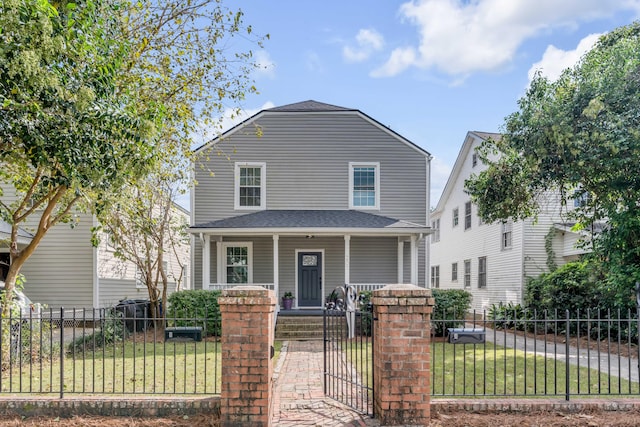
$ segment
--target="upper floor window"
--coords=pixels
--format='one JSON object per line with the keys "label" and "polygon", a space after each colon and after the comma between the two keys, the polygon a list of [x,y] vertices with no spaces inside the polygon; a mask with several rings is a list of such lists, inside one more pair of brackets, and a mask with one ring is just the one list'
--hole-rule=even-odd
{"label": "upper floor window", "polygon": [[471,203],[470,201],[465,203],[465,230],[471,228],[471,211],[472,211],[471,207]]}
{"label": "upper floor window", "polygon": [[477,153],[473,153],[472,156],[472,167],[478,166],[477,165],[478,161],[478,157]]}
{"label": "upper floor window", "polygon": [[235,209],[249,209],[256,210],[265,209],[266,205],[266,163],[236,163],[235,168]]}
{"label": "upper floor window", "polygon": [[507,222],[502,223],[501,240],[501,245],[502,249],[504,249],[512,247],[512,230],[513,222],[509,221]]}
{"label": "upper floor window", "polygon": [[588,192],[579,187],[580,188],[576,189],[573,195],[573,203],[575,208],[585,207],[589,202],[590,197]]}
{"label": "upper floor window", "polygon": [[436,242],[440,241],[440,220],[439,218],[433,221],[432,222],[433,233],[432,236],[432,242]]}
{"label": "upper floor window", "polygon": [[479,257],[478,260],[478,288],[486,288],[487,282],[487,273],[486,264],[487,266],[486,260],[487,262],[486,257]]}
{"label": "upper floor window", "polygon": [[431,269],[431,284],[432,288],[439,288],[440,286],[440,267],[438,266],[432,266]]}
{"label": "upper floor window", "polygon": [[380,168],[379,163],[372,163],[350,162],[349,165],[349,209],[379,209],[380,203]]}
{"label": "upper floor window", "polygon": [[456,207],[457,208],[453,209],[453,217],[452,226],[455,227],[459,224],[459,209]]}

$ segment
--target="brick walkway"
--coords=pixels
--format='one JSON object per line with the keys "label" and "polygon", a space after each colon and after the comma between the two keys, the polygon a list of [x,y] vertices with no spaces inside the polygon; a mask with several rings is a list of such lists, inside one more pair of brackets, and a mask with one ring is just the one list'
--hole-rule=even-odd
{"label": "brick walkway", "polygon": [[275,369],[274,379],[275,383],[273,425],[278,426],[379,426],[376,421],[364,415],[359,414],[348,407],[324,396],[323,385],[323,343],[320,339],[310,341],[290,341],[283,344],[280,359]]}

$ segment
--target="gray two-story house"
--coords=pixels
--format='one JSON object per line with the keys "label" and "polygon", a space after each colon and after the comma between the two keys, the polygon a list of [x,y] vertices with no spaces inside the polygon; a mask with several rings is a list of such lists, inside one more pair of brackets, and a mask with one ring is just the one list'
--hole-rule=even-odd
{"label": "gray two-story house", "polygon": [[429,218],[430,153],[358,110],[310,101],[306,101],[261,111],[198,149],[194,171],[197,184],[193,190],[191,216],[193,283],[195,289],[218,289],[245,284],[261,285],[274,290],[279,298],[289,291],[295,296],[294,308],[320,308],[336,286],[351,284],[362,290],[372,290],[390,283],[411,283],[422,286],[427,282]]}

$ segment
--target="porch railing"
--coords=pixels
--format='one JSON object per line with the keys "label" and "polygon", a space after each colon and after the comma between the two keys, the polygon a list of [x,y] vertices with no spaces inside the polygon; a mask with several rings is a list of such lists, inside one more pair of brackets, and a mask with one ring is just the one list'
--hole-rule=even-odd
{"label": "porch railing", "polygon": [[210,283],[208,289],[209,290],[224,290],[229,289],[240,286],[261,286],[265,288],[270,290],[274,290],[275,286],[273,283],[260,283],[240,284],[218,283]]}

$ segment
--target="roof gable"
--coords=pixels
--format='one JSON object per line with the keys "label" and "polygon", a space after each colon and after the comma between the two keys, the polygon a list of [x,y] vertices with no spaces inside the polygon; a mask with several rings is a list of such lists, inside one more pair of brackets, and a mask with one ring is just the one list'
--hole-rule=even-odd
{"label": "roof gable", "polygon": [[469,153],[473,144],[476,140],[480,140],[484,141],[490,139],[496,139],[501,137],[501,134],[489,132],[469,131],[466,135],[464,142],[458,154],[456,161],[448,178],[444,189],[432,214],[440,213],[444,208],[444,205],[446,201],[450,196],[454,186],[458,179],[465,162],[469,155]]}
{"label": "roof gable", "polygon": [[247,126],[256,121],[261,117],[268,114],[291,114],[306,113],[315,114],[336,113],[353,114],[359,116],[384,132],[423,155],[430,158],[431,154],[421,147],[415,144],[398,133],[358,110],[323,103],[312,100],[308,100],[300,102],[263,110],[259,112],[225,132],[194,150],[196,154],[209,146],[221,142],[232,135],[239,130]]}

